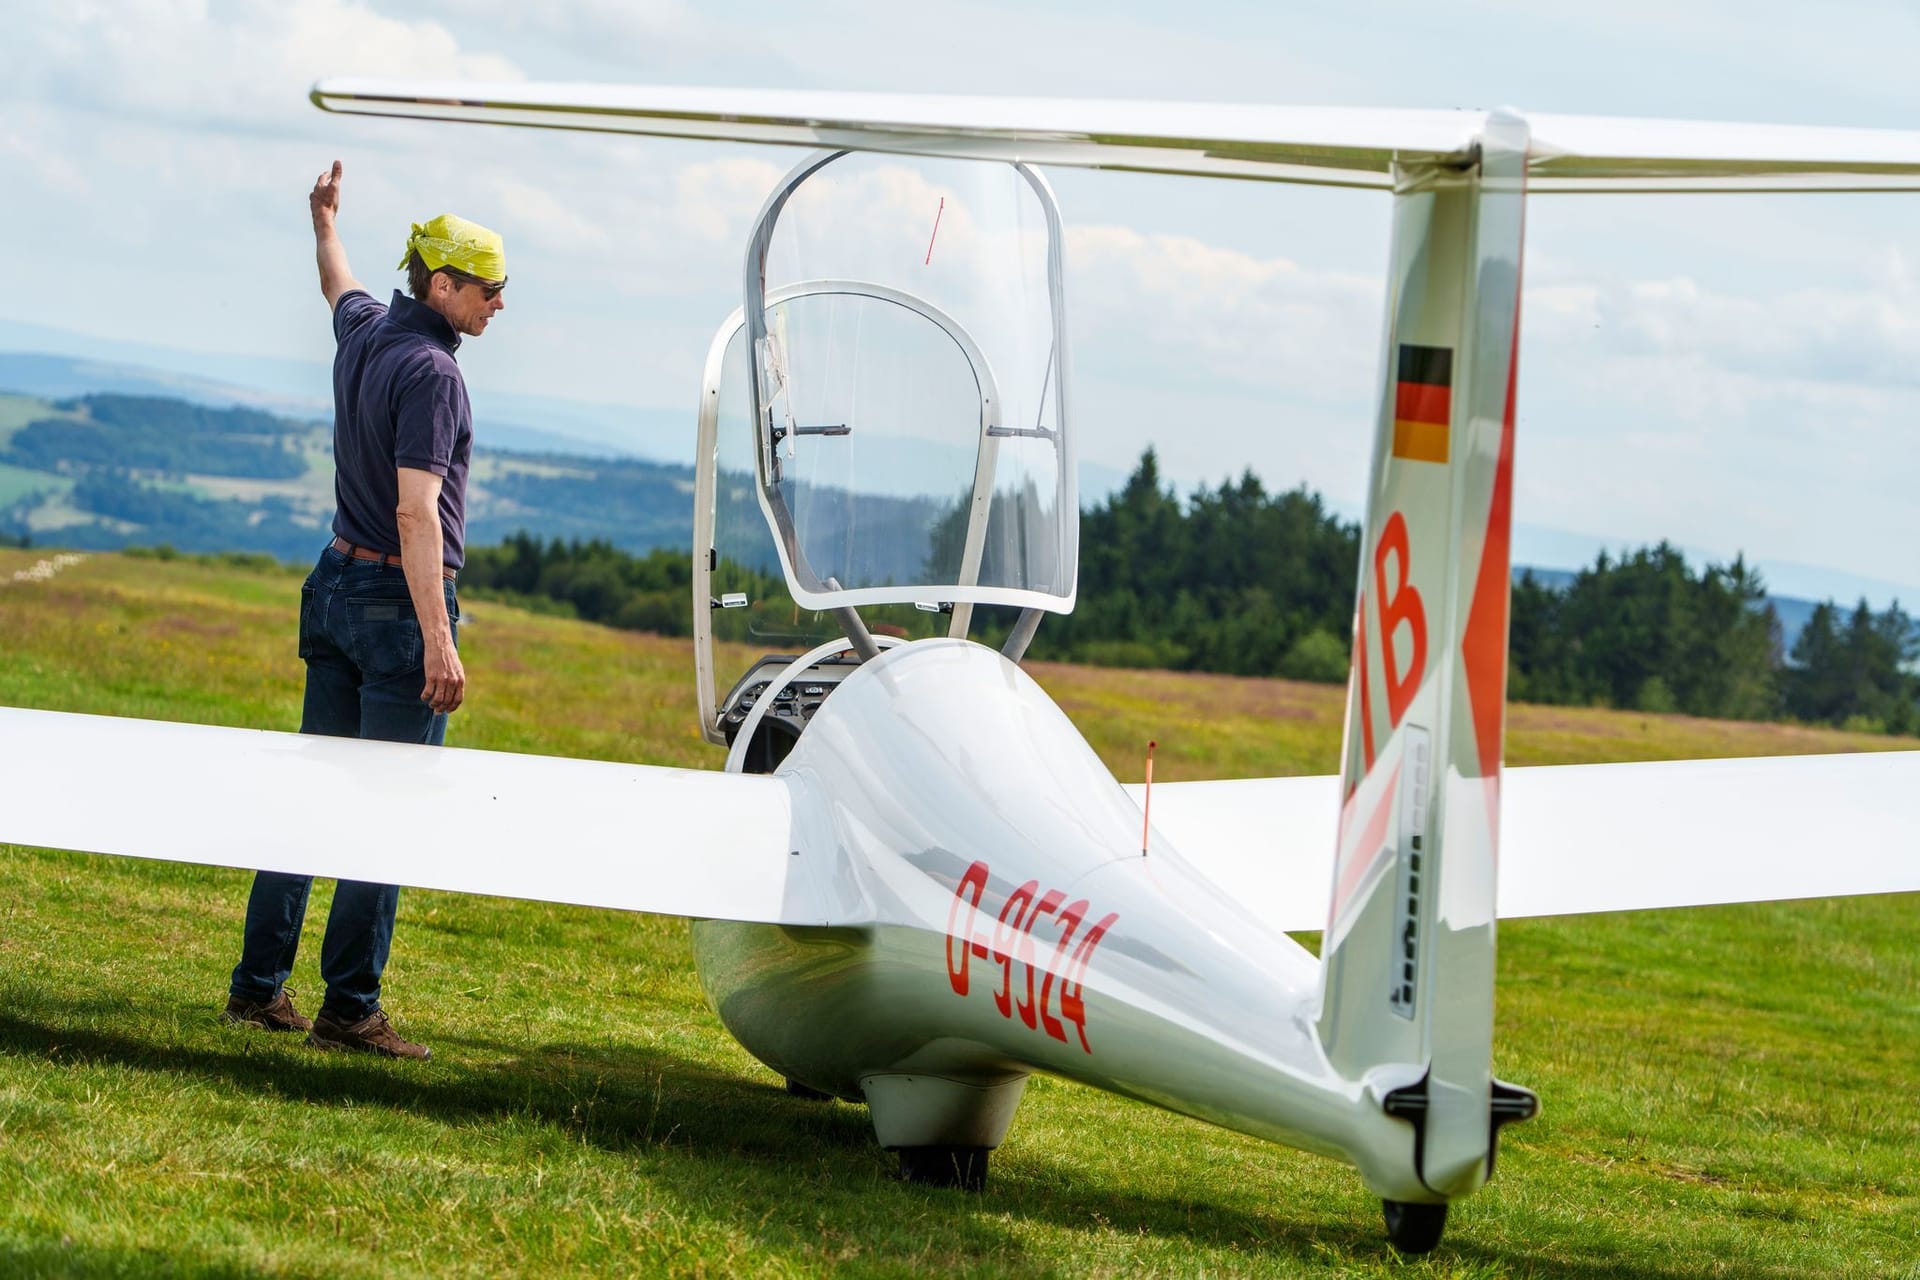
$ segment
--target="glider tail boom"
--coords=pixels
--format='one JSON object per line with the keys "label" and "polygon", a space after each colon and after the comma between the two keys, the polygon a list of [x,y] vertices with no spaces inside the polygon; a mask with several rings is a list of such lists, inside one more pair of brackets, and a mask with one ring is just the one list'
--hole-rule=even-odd
{"label": "glider tail boom", "polygon": [[1510,522],[1521,254],[1528,136],[1524,121],[1497,113],[1490,116],[1472,164],[1426,165],[1398,167],[1384,367],[1360,568],[1342,769],[1339,838],[1323,956],[1319,1034],[1333,1067],[1388,1113],[1408,1122],[1398,1172],[1362,1168],[1387,1200],[1441,1202],[1474,1190],[1489,1176],[1498,1123],[1533,1113],[1533,1098],[1491,1079],[1496,869],[1508,630]]}

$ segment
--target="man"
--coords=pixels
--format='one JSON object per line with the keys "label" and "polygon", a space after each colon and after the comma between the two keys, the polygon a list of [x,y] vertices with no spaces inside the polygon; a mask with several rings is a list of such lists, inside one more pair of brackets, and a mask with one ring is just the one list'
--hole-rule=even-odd
{"label": "man", "polygon": [[[403,261],[410,293],[382,306],[353,278],[336,226],[343,166],[337,160],[316,182],[310,200],[321,289],[334,316],[336,535],[303,585],[298,646],[308,672],[301,733],[440,745],[450,715],[465,699],[466,677],[456,646],[455,572],[464,562],[464,499],[471,447],[471,409],[455,355],[462,336],[479,336],[504,304],[505,264],[499,235],[450,214],[413,227]],[[398,1035],[380,1006],[380,978],[388,957],[398,898],[398,887],[340,880],[326,927],[320,963],[326,998],[312,1022],[294,1010],[288,988],[312,877],[258,871],[247,909],[241,960],[233,972],[225,1018],[275,1031],[307,1031],[309,1044],[425,1059],[431,1051]],[[326,803],[343,816],[343,839],[379,839],[378,832],[353,832],[351,787]]]}

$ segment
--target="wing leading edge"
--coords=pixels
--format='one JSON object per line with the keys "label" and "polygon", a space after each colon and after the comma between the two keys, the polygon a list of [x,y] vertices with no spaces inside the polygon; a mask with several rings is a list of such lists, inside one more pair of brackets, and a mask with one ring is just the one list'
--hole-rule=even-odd
{"label": "wing leading edge", "polygon": [[[1497,914],[1509,918],[1866,894],[1920,891],[1920,751],[1515,768],[1503,772]],[[1153,826],[1178,854],[1280,928],[1302,931],[1324,927],[1340,802],[1336,777],[1157,784],[1152,797]]]}
{"label": "wing leading edge", "polygon": [[[335,112],[755,143],[837,148],[1354,187],[1391,188],[1395,164],[1438,165],[1466,161],[1487,123],[1486,112],[988,97],[518,82],[497,83],[343,78],[320,81],[311,92],[317,106]],[[1530,135],[1529,192],[1920,191],[1920,132],[1576,116],[1528,115]]]}
{"label": "wing leading edge", "polygon": [[260,869],[703,918],[794,924],[823,923],[793,851],[791,796],[784,782],[766,777],[17,709],[0,709],[0,842]]}

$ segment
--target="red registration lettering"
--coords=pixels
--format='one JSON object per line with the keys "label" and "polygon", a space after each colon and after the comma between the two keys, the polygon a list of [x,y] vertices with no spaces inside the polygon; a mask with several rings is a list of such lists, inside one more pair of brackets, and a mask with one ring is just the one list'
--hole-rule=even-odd
{"label": "red registration lettering", "polygon": [[1002,967],[1001,984],[994,996],[996,1006],[1003,1017],[1011,1016],[1012,1004],[1012,973],[1016,958],[1015,947],[1020,937],[1020,924],[1038,888],[1038,881],[1029,880],[1009,896],[1000,913],[994,936],[992,959]]}
{"label": "red registration lettering", "polygon": [[[969,951],[977,910],[988,881],[988,865],[984,862],[975,860],[969,867],[955,887],[954,899],[950,907],[946,947],[947,966],[952,987],[956,994],[965,996],[969,989]],[[956,929],[964,905],[966,922],[964,929]]]}
{"label": "red registration lettering", "polygon": [[[1066,1024],[1074,1025],[1082,1051],[1092,1053],[1086,1027],[1084,980],[1095,947],[1119,917],[1111,912],[1074,941],[1089,912],[1089,903],[1084,898],[1064,905],[1067,894],[1054,888],[1042,892],[1038,880],[1028,880],[1008,894],[998,913],[990,948],[975,926],[991,878],[988,863],[975,861],[956,883],[950,905],[946,941],[946,961],[950,984],[956,995],[967,996],[970,990],[970,958],[981,958],[999,967],[999,981],[993,993],[994,1006],[1003,1018],[1017,1017],[1027,1028],[1041,1030],[1051,1039],[1067,1044]],[[1042,938],[1037,949],[1034,930],[1049,916],[1059,931],[1056,939]],[[1039,950],[1051,950],[1044,964],[1036,960]],[[1016,980],[1015,965],[1022,971]]]}
{"label": "red registration lettering", "polygon": [[[1374,555],[1374,593],[1380,607],[1379,626],[1390,726],[1398,726],[1418,689],[1426,661],[1427,625],[1423,602],[1418,590],[1409,584],[1410,562],[1409,536],[1404,516],[1396,510],[1387,520]],[[1403,622],[1409,631],[1411,653],[1404,669],[1400,666],[1395,639]],[[1389,595],[1386,565],[1390,552],[1396,560],[1396,583]]]}
{"label": "red registration lettering", "polygon": [[1060,912],[1057,918],[1062,930],[1053,958],[1048,967],[1041,989],[1039,1009],[1040,1019],[1046,1033],[1054,1039],[1066,1044],[1066,1037],[1063,1022],[1048,1012],[1049,997],[1058,972],[1062,971],[1067,957],[1067,949],[1076,928],[1082,921],[1088,908],[1087,900],[1076,900]]}
{"label": "red registration lettering", "polygon": [[1022,1021],[1030,1030],[1036,1026],[1036,1009],[1034,997],[1034,958],[1032,938],[1033,929],[1042,915],[1050,915],[1064,899],[1064,894],[1057,890],[1049,890],[1030,912],[1020,940],[1021,958],[1025,968],[1025,997],[1015,1005]]}
{"label": "red registration lettering", "polygon": [[1117,920],[1117,914],[1111,912],[1089,930],[1076,950],[1061,983],[1060,1009],[1063,1019],[1074,1024],[1083,1050],[1090,1053],[1091,1049],[1086,1032],[1083,981],[1094,949],[1106,932]]}

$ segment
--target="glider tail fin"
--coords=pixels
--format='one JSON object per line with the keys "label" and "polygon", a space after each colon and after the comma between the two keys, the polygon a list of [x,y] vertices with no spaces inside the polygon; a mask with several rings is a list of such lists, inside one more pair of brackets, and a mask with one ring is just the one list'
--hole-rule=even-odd
{"label": "glider tail fin", "polygon": [[1491,1080],[1495,886],[1508,633],[1509,541],[1524,184],[1528,139],[1523,121],[1491,115],[1478,149],[1459,164],[1398,169],[1383,384],[1362,550],[1342,768],[1342,815],[1324,959],[1319,1033],[1332,1063],[1348,1080],[1364,1080],[1379,1106],[1410,1123],[1410,1176],[1379,1190],[1390,1199],[1443,1200],[1476,1189],[1490,1173],[1497,1124],[1532,1112],[1532,1096]]}

